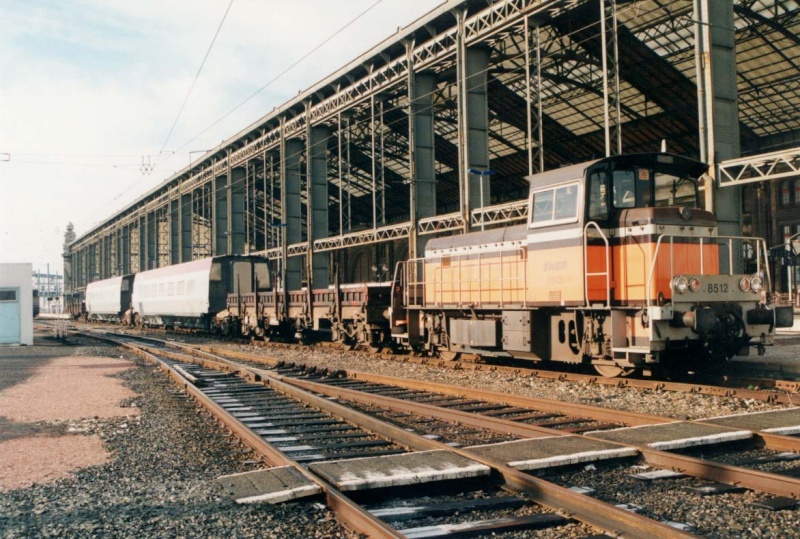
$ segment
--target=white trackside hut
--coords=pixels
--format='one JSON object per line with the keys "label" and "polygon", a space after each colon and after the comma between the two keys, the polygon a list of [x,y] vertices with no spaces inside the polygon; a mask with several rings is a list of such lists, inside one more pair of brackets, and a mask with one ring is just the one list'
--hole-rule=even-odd
{"label": "white trackside hut", "polygon": [[32,263],[7,263],[0,265],[0,345],[33,345],[33,298]]}

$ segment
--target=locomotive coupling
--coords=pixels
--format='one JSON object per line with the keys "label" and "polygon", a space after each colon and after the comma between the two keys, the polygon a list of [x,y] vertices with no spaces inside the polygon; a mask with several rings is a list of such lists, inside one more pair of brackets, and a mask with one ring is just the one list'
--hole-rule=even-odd
{"label": "locomotive coupling", "polygon": [[794,316],[793,307],[789,306],[784,306],[780,307],[775,307],[775,313],[776,327],[783,328],[792,327],[794,323]]}
{"label": "locomotive coupling", "polygon": [[770,309],[760,305],[758,308],[747,311],[747,322],[752,325],[761,324],[765,324],[774,325],[779,328],[791,327],[793,324],[793,308],[790,306],[776,307]]}
{"label": "locomotive coupling", "polygon": [[692,329],[698,333],[708,333],[712,331],[716,325],[718,316],[716,312],[710,309],[699,309],[683,313],[675,313],[675,318],[684,326]]}

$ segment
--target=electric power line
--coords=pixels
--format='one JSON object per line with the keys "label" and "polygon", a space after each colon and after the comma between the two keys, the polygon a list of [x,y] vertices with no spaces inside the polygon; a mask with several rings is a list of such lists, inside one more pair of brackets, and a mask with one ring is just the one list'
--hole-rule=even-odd
{"label": "electric power line", "polygon": [[359,20],[384,0],[377,0],[331,35],[325,39],[304,55],[274,77],[264,85],[233,108],[204,129],[194,137],[178,148],[175,153],[177,153],[215,126],[262,92],[306,59]]}
{"label": "electric power line", "polygon": [[192,83],[185,97],[177,115],[161,148],[158,155],[162,154],[180,118],[189,98],[206,62],[218,36],[232,6],[234,0],[230,0],[227,8],[219,24],[210,44],[200,65]]}

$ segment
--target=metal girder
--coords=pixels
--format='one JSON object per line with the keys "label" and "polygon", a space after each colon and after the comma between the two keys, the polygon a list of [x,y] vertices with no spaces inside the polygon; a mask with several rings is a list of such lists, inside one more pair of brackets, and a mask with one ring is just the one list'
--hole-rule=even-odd
{"label": "metal girder", "polygon": [[724,161],[719,164],[718,187],[727,187],[791,177],[800,177],[800,147],[783,151]]}
{"label": "metal girder", "polygon": [[458,232],[464,230],[464,224],[463,217],[460,212],[457,212],[419,220],[417,228],[419,235],[430,234],[442,232]]}
{"label": "metal girder", "polygon": [[528,213],[528,201],[526,199],[510,203],[473,210],[471,217],[473,227],[477,227],[522,221],[526,220]]}
{"label": "metal girder", "polygon": [[[308,112],[301,111],[290,118],[286,116],[293,102],[262,119],[261,136],[248,139],[228,142],[226,155],[198,173],[191,174],[191,168],[186,172],[176,174],[171,180],[182,180],[179,187],[180,191],[190,190],[227,172],[230,168],[241,165],[250,159],[279,146],[281,138],[288,139],[303,136],[308,122],[314,125],[333,120],[337,114],[367,100],[373,95],[383,93],[392,87],[406,82],[408,76],[409,56],[401,54],[385,65],[371,70],[363,77],[309,107]],[[464,20],[464,37],[466,46],[485,40],[519,22],[528,15],[554,8],[561,2],[555,0],[502,0]],[[439,62],[456,54],[458,27],[454,27],[416,45],[410,56],[415,72],[431,68]],[[81,244],[92,238],[102,229],[103,224],[78,240]],[[241,148],[233,149],[234,144],[240,144]]]}

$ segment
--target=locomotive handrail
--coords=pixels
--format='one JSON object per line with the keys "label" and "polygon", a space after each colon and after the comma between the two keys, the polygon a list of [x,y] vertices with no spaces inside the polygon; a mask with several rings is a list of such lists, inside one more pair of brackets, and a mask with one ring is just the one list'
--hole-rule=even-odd
{"label": "locomotive handrail", "polygon": [[[415,259],[410,259],[405,262],[406,272],[406,281],[403,293],[404,295],[404,302],[407,307],[412,307],[410,292],[412,289],[416,291],[418,285],[422,282],[424,287],[424,275],[421,282],[415,274],[413,281],[411,274],[413,270],[419,271],[418,266],[419,262],[426,260],[423,258],[413,258]],[[416,302],[412,305],[415,307],[421,307],[420,303]],[[426,266],[422,264],[423,272]],[[424,289],[421,294],[424,295]]]}
{"label": "locomotive handrail", "polygon": [[[703,250],[705,238],[682,234],[661,234],[658,238],[648,273],[645,292],[646,308],[652,306],[652,285],[661,245],[665,238],[669,238],[670,244],[670,287],[675,278],[674,263],[674,238],[684,238],[692,240],[698,240],[701,249],[700,258],[700,273],[704,276],[704,255]],[[728,275],[734,275],[733,266],[733,241],[740,241],[752,242],[756,244],[754,251],[756,255],[756,273],[760,275],[762,271],[762,255],[764,259],[763,269],[767,284],[767,289],[772,290],[771,277],[768,264],[766,264],[767,257],[766,242],[763,238],[740,236],[714,236],[715,243],[721,240],[727,243],[728,253]]]}
{"label": "locomotive handrail", "polygon": [[[586,300],[586,306],[590,308],[590,302],[588,285],[589,277],[594,276],[601,276],[605,275],[606,279],[606,306],[611,306],[610,281],[610,245],[606,236],[596,222],[590,221],[584,227],[583,239],[584,261],[584,292]],[[596,228],[605,244],[605,272],[589,273],[588,268],[588,231],[590,227]]]}

